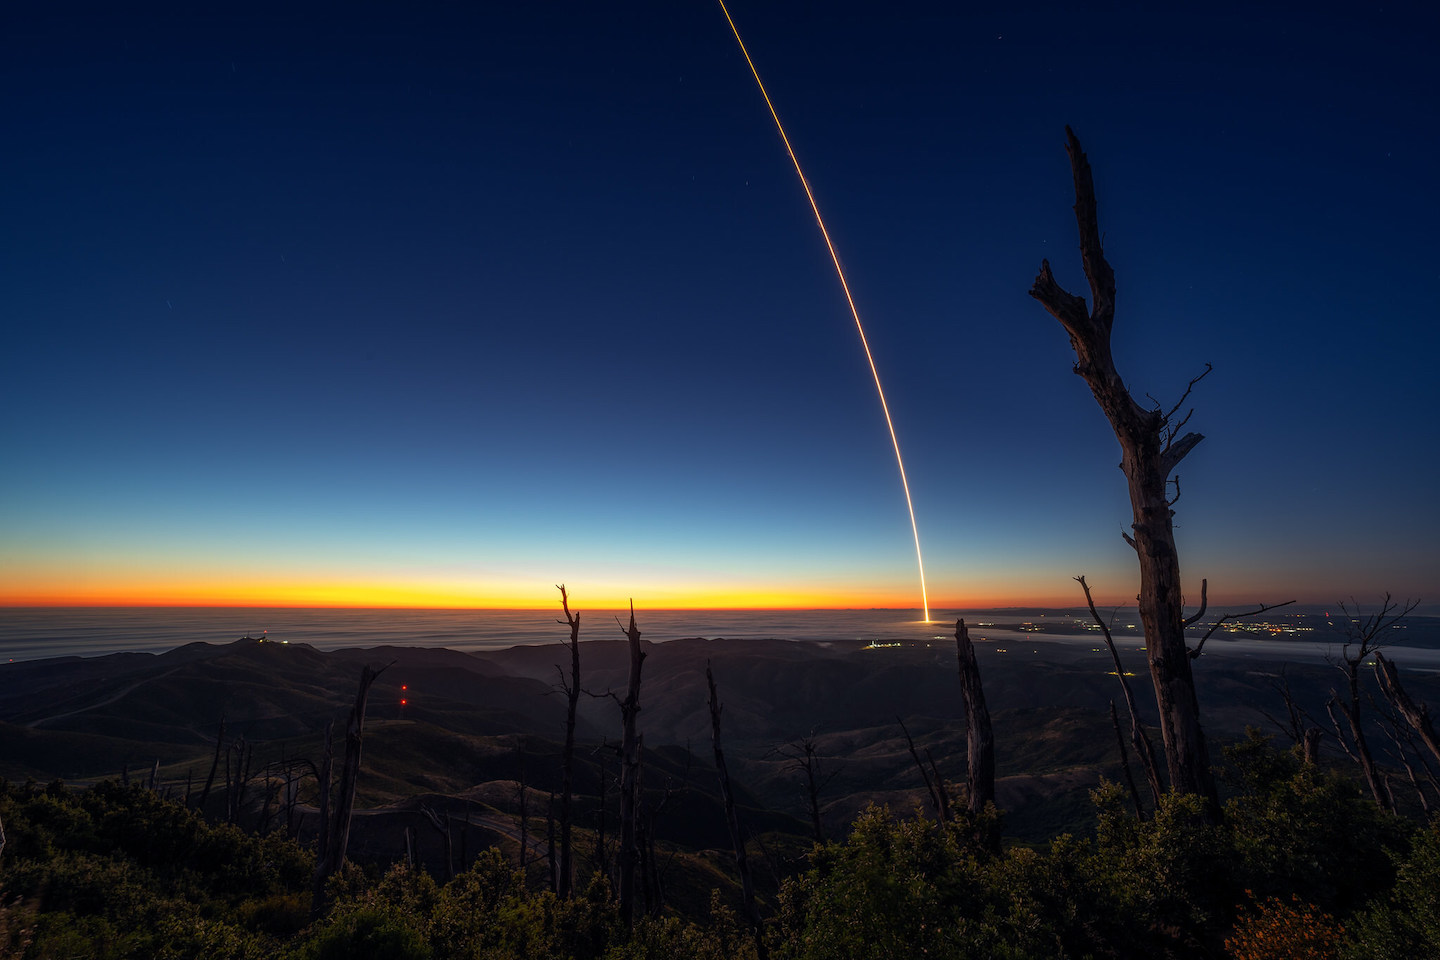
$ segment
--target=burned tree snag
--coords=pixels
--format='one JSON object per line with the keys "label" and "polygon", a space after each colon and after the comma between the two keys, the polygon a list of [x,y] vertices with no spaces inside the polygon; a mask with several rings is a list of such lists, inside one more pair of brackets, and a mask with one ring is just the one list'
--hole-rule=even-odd
{"label": "burned tree snag", "polygon": [[633,923],[635,915],[635,887],[637,860],[638,779],[641,760],[637,727],[642,666],[646,654],[640,644],[641,633],[636,625],[632,600],[628,628],[623,629],[629,643],[630,665],[626,697],[621,701],[622,723],[620,806],[620,843],[618,855],[620,910],[623,923],[628,927]]}
{"label": "burned tree snag", "polygon": [[707,661],[706,676],[709,695],[708,703],[712,727],[712,742],[714,758],[728,829],[730,834],[737,872],[741,882],[743,902],[747,918],[754,934],[757,951],[762,960],[766,955],[763,938],[762,922],[755,899],[753,882],[746,855],[744,839],[739,822],[721,743],[721,716],[723,707],[719,701],[712,670]]}
{"label": "burned tree snag", "polygon": [[987,804],[993,804],[995,793],[995,757],[993,733],[974,648],[963,619],[957,619],[955,633],[957,644],[957,662],[967,720],[967,775],[968,809],[971,814],[980,815]]}
{"label": "burned tree snag", "polygon": [[1402,687],[1396,666],[1377,650],[1375,654],[1376,671],[1385,697],[1436,758],[1440,761],[1440,739],[1437,735],[1429,715],[1427,705],[1414,702]]}
{"label": "burned tree snag", "polygon": [[1113,699],[1109,703],[1109,712],[1121,759],[1123,775],[1138,818],[1144,819],[1144,811],[1131,769],[1124,736],[1121,730],[1117,712]]}
{"label": "burned tree snag", "polygon": [[580,616],[578,611],[572,614],[568,607],[568,597],[564,585],[558,585],[561,595],[565,621],[569,628],[570,675],[568,681],[561,670],[561,685],[567,700],[566,729],[562,761],[562,786],[559,821],[559,859],[555,890],[559,897],[567,898],[571,895],[573,882],[572,851],[573,783],[574,749],[578,701],[581,693],[579,640]]}
{"label": "burned tree snag", "polygon": [[329,877],[338,870],[345,859],[362,752],[363,728],[369,689],[385,668],[375,670],[367,664],[362,669],[356,698],[349,715],[346,728],[346,746],[333,816],[327,816],[330,773],[333,757],[331,728],[327,727],[326,753],[321,772],[321,818],[322,830],[312,892],[311,918],[318,917],[325,909],[324,886]]}
{"label": "burned tree snag", "polygon": [[223,747],[225,728],[225,719],[222,714],[216,740],[216,746],[210,770],[196,807],[203,815],[206,802],[213,787]]}
{"label": "burned tree snag", "polygon": [[[1327,708],[1334,724],[1337,738],[1346,752],[1360,766],[1372,795],[1378,805],[1386,811],[1393,812],[1394,802],[1388,786],[1376,765],[1365,734],[1361,716],[1362,697],[1360,688],[1359,667],[1387,642],[1384,634],[1397,625],[1415,607],[1414,603],[1406,604],[1402,610],[1387,593],[1379,613],[1362,618],[1358,606],[1340,604],[1343,613],[1350,624],[1337,666],[1346,677],[1346,694],[1343,698],[1332,692]],[[1343,715],[1349,730],[1349,743],[1334,713],[1336,708]]]}
{"label": "burned tree snag", "polygon": [[420,807],[420,811],[430,825],[441,835],[445,860],[443,875],[445,882],[452,880],[455,874],[454,865],[453,832],[452,819],[448,810],[438,811],[428,804],[422,803]]}
{"label": "burned tree snag", "polygon": [[801,743],[801,754],[794,759],[794,763],[805,776],[806,798],[812,826],[813,839],[818,843],[824,843],[825,839],[820,808],[820,791],[834,776],[834,772],[822,780],[817,753],[817,743],[812,735],[803,739]]}
{"label": "burned tree snag", "polygon": [[1139,719],[1137,707],[1109,627],[1096,608],[1088,584],[1083,575],[1075,578],[1084,591],[1092,617],[1099,626],[1115,667],[1116,675],[1122,688],[1130,721],[1131,741],[1147,779],[1154,805],[1158,809],[1162,794],[1162,789],[1157,764],[1152,746]]}
{"label": "burned tree snag", "polygon": [[924,782],[931,805],[937,815],[937,820],[943,823],[949,819],[948,795],[933,763],[928,767],[922,759],[908,730],[902,719],[897,715],[896,720],[907,742],[908,750]]}
{"label": "burned tree snag", "polygon": [[1135,401],[1114,365],[1110,342],[1115,310],[1115,276],[1103,253],[1091,168],[1074,133],[1067,127],[1067,150],[1072,170],[1081,257],[1094,305],[1060,287],[1046,259],[1029,293],[1063,324],[1076,355],[1074,371],[1086,381],[1119,441],[1133,514],[1132,533],[1123,536],[1136,552],[1140,573],[1139,606],[1172,790],[1205,798],[1211,816],[1217,816],[1219,808],[1184,635],[1183,594],[1167,487],[1175,467],[1204,437],[1194,432],[1177,435],[1190,415],[1175,419],[1191,389],[1203,374],[1193,380],[1178,403],[1167,412],[1159,407],[1145,408]]}
{"label": "burned tree snag", "polygon": [[558,882],[558,866],[555,824],[555,796],[552,790],[548,796],[546,822],[546,862],[549,890],[553,893],[557,892]]}
{"label": "burned tree snag", "polygon": [[[317,786],[318,836],[317,842],[315,882],[317,891],[322,891],[324,880],[321,875],[322,864],[325,859],[331,823],[331,798],[333,786],[333,764],[334,760],[333,737],[334,723],[333,719],[327,722],[324,734],[322,758],[316,774]],[[312,911],[316,909],[317,899],[312,899]],[[316,892],[315,897],[321,896]]]}

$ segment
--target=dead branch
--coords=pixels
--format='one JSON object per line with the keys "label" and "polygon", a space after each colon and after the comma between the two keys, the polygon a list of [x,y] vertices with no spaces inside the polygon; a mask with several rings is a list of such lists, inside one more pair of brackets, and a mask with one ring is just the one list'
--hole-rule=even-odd
{"label": "dead branch", "polygon": [[909,752],[924,782],[931,805],[940,820],[944,821],[948,812],[946,804],[942,794],[938,791],[929,771],[919,754],[903,720],[897,715],[896,720],[907,742]]}
{"label": "dead branch", "polygon": [[1151,791],[1153,802],[1158,810],[1162,794],[1162,789],[1158,766],[1152,746],[1138,716],[1138,709],[1108,623],[1099,615],[1086,579],[1082,575],[1073,578],[1082,586],[1092,617],[1101,629],[1102,635],[1112,659],[1127,707],[1131,728],[1131,740]]}
{"label": "dead branch", "polygon": [[767,954],[763,933],[763,923],[755,899],[753,883],[746,855],[745,847],[721,743],[721,718],[723,707],[720,703],[712,669],[707,660],[706,677],[709,696],[708,703],[712,726],[712,740],[714,759],[737,871],[741,883],[744,908],[752,929],[757,953],[761,960],[765,960]]}
{"label": "dead branch", "polygon": [[[957,649],[957,667],[967,720],[967,803],[969,812],[978,817],[988,805],[993,805],[995,793],[995,751],[993,730],[974,648],[963,619],[957,619],[955,629]],[[943,784],[936,783],[943,797]],[[995,842],[999,837],[989,837]]]}
{"label": "dead branch", "polygon": [[1406,692],[1401,684],[1396,665],[1385,657],[1381,651],[1374,653],[1377,675],[1384,696],[1435,757],[1440,761],[1440,742],[1430,718],[1427,704],[1416,703]]}
{"label": "dead branch", "polygon": [[646,654],[640,643],[641,633],[636,625],[632,599],[628,628],[621,626],[629,644],[630,666],[626,698],[620,702],[622,725],[620,805],[621,809],[620,844],[618,854],[620,909],[622,920],[627,927],[632,926],[635,915],[635,886],[637,859],[638,786],[641,760],[637,727],[642,666]]}
{"label": "dead branch", "polygon": [[564,585],[556,585],[560,592],[565,621],[569,628],[570,676],[568,683],[558,664],[556,668],[560,675],[560,682],[567,699],[566,731],[562,757],[562,784],[560,816],[559,862],[555,886],[556,894],[563,899],[571,896],[573,879],[572,852],[573,790],[573,762],[578,703],[581,691],[579,642],[580,616],[578,611],[572,614],[568,607],[568,596]]}
{"label": "dead branch", "polygon": [[[329,835],[322,833],[312,889],[312,918],[318,918],[325,909],[325,883],[332,874],[339,870],[346,856],[362,752],[363,730],[369,690],[374,682],[395,660],[376,670],[367,664],[362,667],[357,693],[347,721],[346,732],[346,748],[338,791],[335,797],[335,811],[329,823]],[[327,757],[322,769],[328,781],[330,758],[329,731],[327,727]],[[326,797],[328,802],[328,783],[324,783]],[[326,815],[322,810],[322,825]]]}
{"label": "dead branch", "polygon": [[1290,605],[1296,602],[1294,599],[1275,604],[1262,605],[1256,609],[1240,613],[1222,615],[1207,630],[1195,648],[1189,651],[1190,660],[1197,659],[1201,654],[1205,642],[1226,622],[1232,622],[1236,621]]}
{"label": "dead branch", "polygon": [[[1184,620],[1184,626],[1188,628],[1201,619],[1206,611],[1208,604],[1208,579],[1202,578],[1201,598],[1199,608],[1194,615]],[[1178,477],[1177,479],[1177,489],[1178,487]]]}
{"label": "dead branch", "polygon": [[1116,708],[1113,699],[1109,703],[1109,712],[1121,759],[1123,775],[1138,818],[1144,819],[1144,811],[1132,772],[1124,737],[1121,730]]}

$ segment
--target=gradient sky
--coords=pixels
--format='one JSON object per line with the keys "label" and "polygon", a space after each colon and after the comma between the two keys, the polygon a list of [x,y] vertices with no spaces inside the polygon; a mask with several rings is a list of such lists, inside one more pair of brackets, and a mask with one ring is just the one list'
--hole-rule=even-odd
{"label": "gradient sky", "polygon": [[[305,12],[186,6],[162,15],[7,13],[0,35],[4,130],[0,243],[0,602],[550,606],[559,581],[581,602],[679,606],[918,606],[913,545],[891,447],[855,331],[803,195],[718,6],[705,0],[341,7]],[[1190,426],[1208,437],[1182,465],[1177,535],[1190,593],[1205,576],[1219,601],[1440,596],[1436,375],[1440,128],[1434,4],[1133,4],[735,3],[731,8],[814,186],[865,319],[909,467],[933,605],[1074,604],[1082,571],[1105,601],[1134,597],[1135,562],[1119,536],[1130,515],[1113,434],[1078,376],[1064,331],[1026,292],[1044,256],[1070,290],[1083,291],[1062,127],[1073,124],[1093,162],[1108,255],[1118,274],[1117,363],[1136,394],[1172,402],[1208,360]]]}

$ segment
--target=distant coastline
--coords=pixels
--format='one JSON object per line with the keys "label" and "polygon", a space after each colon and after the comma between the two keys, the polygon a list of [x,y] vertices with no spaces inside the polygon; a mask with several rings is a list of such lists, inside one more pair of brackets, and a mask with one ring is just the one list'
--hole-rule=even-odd
{"label": "distant coastline", "polygon": [[[12,607],[0,609],[0,663],[63,656],[94,656],[122,652],[160,653],[191,642],[227,643],[246,635],[308,644],[323,649],[391,644],[475,651],[562,641],[566,635],[555,610],[432,610],[404,608],[122,607]],[[771,610],[637,610],[637,619],[645,639],[659,642],[691,637],[809,641],[949,641],[955,616],[965,617],[977,639],[1018,640],[1101,643],[1087,612],[1080,609],[1008,608],[934,611],[932,622],[923,623],[916,609]],[[1298,612],[1271,613],[1211,639],[1230,641],[1208,649],[1233,653],[1248,644],[1290,642],[1297,653],[1343,642],[1342,622],[1303,608]],[[1440,650],[1440,617],[1413,617],[1396,639],[1413,648]],[[607,640],[621,636],[612,610],[582,610],[582,641]],[[1121,609],[1113,624],[1118,643],[1140,639],[1134,607]]]}

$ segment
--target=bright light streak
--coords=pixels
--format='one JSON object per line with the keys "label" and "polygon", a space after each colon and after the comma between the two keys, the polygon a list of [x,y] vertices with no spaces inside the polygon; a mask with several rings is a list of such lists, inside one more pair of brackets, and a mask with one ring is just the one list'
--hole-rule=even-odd
{"label": "bright light streak", "polygon": [[830,256],[856,326],[872,374],[894,449],[907,505],[915,543],[925,621],[930,620],[922,554],[911,494],[898,440],[876,365],[846,277],[811,188],[785,130],[754,63],[723,0],[717,0],[764,99],[807,197]]}

